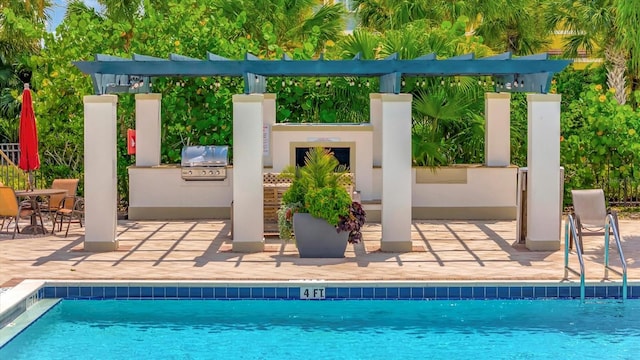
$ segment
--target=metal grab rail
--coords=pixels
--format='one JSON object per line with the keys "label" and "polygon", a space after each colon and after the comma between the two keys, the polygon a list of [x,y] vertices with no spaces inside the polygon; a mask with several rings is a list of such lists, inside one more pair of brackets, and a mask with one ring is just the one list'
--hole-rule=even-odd
{"label": "metal grab rail", "polygon": [[[19,153],[17,149],[18,144],[0,144],[0,183],[15,189],[26,189],[29,180],[28,174],[18,167],[18,165],[13,161],[19,158]],[[42,178],[38,175],[39,171],[37,169],[34,173],[36,174],[36,183],[42,187]],[[3,150],[5,148],[9,148],[10,152]],[[16,145],[15,148],[11,147],[7,147],[10,145]]]}
{"label": "metal grab rail", "polygon": [[604,249],[605,253],[604,259],[605,273],[605,278],[609,277],[608,276],[609,262],[609,242],[610,234],[609,227],[612,228],[614,237],[622,265],[622,293],[623,301],[627,299],[627,266],[626,261],[624,257],[620,239],[619,232],[616,219],[613,214],[607,214],[605,225],[605,245]]}
{"label": "metal grab rail", "polygon": [[571,234],[573,237],[580,266],[580,298],[583,303],[585,299],[585,276],[584,263],[582,251],[580,242],[577,234],[577,230],[575,226],[575,222],[572,215],[568,215],[565,224],[565,256],[564,261],[565,275],[565,279],[568,279],[568,274],[569,238],[569,230],[571,230]]}

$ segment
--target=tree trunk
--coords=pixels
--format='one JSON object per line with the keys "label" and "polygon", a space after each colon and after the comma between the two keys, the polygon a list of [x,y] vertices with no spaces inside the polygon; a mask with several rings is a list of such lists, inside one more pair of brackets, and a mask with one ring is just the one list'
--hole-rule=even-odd
{"label": "tree trunk", "polygon": [[626,103],[626,80],[625,76],[627,59],[624,51],[615,49],[612,44],[609,44],[605,50],[605,60],[608,68],[607,75],[607,85],[611,88],[615,89],[615,97],[618,103],[622,105]]}

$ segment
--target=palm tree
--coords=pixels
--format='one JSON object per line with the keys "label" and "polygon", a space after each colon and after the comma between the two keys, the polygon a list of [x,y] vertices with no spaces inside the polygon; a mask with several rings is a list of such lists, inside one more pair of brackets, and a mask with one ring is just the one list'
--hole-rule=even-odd
{"label": "palm tree", "polygon": [[544,15],[542,4],[547,0],[494,0],[490,1],[480,0],[467,0],[465,8],[474,28],[474,34],[483,37],[486,45],[499,52],[507,51],[517,55],[526,55],[534,53],[545,47],[549,41],[549,30],[539,25],[543,23]]}
{"label": "palm tree", "polygon": [[[469,153],[474,147],[482,148],[479,144],[483,143],[484,136],[482,119],[473,116],[479,103],[478,91],[471,78],[462,78],[460,86],[438,86],[432,80],[428,86],[428,90],[418,90],[413,105],[412,149],[414,161],[420,166],[438,166],[451,164],[461,154]],[[462,138],[460,134],[466,134]]]}
{"label": "palm tree", "polygon": [[31,1],[9,0],[0,0],[0,141],[15,142],[18,136],[18,121],[21,105],[18,97],[22,89],[22,82],[30,82],[31,72],[25,65],[25,58],[36,53],[40,50],[40,42],[38,37],[25,30],[25,23],[33,25],[33,29],[44,29],[45,22],[48,18],[47,11],[51,3],[46,0]]}
{"label": "palm tree", "polygon": [[358,18],[360,26],[372,31],[376,31],[383,32],[387,30],[395,30],[400,29],[408,23],[418,20],[433,20],[438,19],[438,22],[443,19],[442,14],[433,1],[423,0],[355,0],[356,6],[356,14]]}
{"label": "palm tree", "polygon": [[346,59],[353,58],[358,54],[360,54],[360,58],[364,60],[373,60],[379,58],[379,53],[381,41],[380,37],[370,32],[357,29],[352,33],[341,40],[338,44],[338,48],[342,50],[341,54],[341,58]]}
{"label": "palm tree", "polygon": [[627,64],[631,50],[637,58],[631,60],[637,70],[639,61],[637,57],[638,47],[640,40],[637,39],[639,28],[637,2],[621,0],[550,0],[547,7],[546,22],[550,28],[567,30],[571,34],[566,38],[565,49],[565,56],[576,56],[578,49],[585,49],[588,54],[596,55],[603,54],[607,71],[607,85],[616,91],[615,96],[618,103],[623,104],[627,101],[625,74],[627,70]]}
{"label": "palm tree", "polygon": [[51,5],[49,1],[45,0],[38,0],[34,1],[34,5],[31,0],[25,0],[24,2],[27,10],[31,10],[33,5],[35,6],[34,7],[37,12],[38,16],[43,17],[44,17],[46,8],[47,8]]}
{"label": "palm tree", "polygon": [[144,15],[149,9],[145,9],[145,5],[155,11],[164,11],[171,5],[165,0],[96,0],[101,8],[97,10],[91,7],[87,6],[85,2],[81,0],[71,0],[68,5],[66,15],[82,13],[88,13],[94,16],[98,16],[116,22],[129,24],[128,29],[123,36],[125,41],[124,50],[129,51],[134,34],[136,21]]}
{"label": "palm tree", "polygon": [[338,48],[342,50],[341,58],[351,58],[360,53],[362,59],[379,59],[397,53],[400,59],[413,59],[429,53],[435,53],[440,57],[447,58],[465,53],[474,52],[479,58],[492,54],[491,49],[481,44],[478,37],[465,35],[466,22],[461,20],[453,22],[444,22],[438,26],[431,26],[431,21],[419,20],[405,25],[401,30],[388,30],[380,35],[360,29],[356,29],[353,34],[345,37],[338,43]]}
{"label": "palm tree", "polygon": [[509,51],[518,55],[530,54],[542,48],[547,44],[548,32],[537,25],[542,21],[543,15],[540,5],[545,0],[494,0],[490,1],[482,0],[356,0],[358,4],[357,14],[362,27],[375,31],[399,30],[416,21],[428,21],[430,25],[439,24],[445,21],[453,23],[459,20],[468,20],[469,29],[476,35],[483,37],[487,45],[499,52]]}
{"label": "palm tree", "polygon": [[640,23],[640,8],[635,0],[617,0],[617,15],[616,20],[618,29],[627,29],[622,34],[622,38],[621,43],[624,48],[628,49],[629,53],[629,75],[632,92],[640,88],[640,26],[636,25]]}
{"label": "palm tree", "polygon": [[[242,17],[246,19],[242,25],[246,34],[258,38],[263,44],[265,49],[271,44],[277,44],[287,50],[300,47],[303,42],[313,36],[317,37],[318,42],[315,50],[321,50],[329,40],[336,41],[345,28],[344,17],[346,13],[344,6],[340,3],[328,4],[318,0],[213,0],[214,5],[222,10],[224,16],[234,21]],[[270,38],[270,34],[265,34],[264,28],[269,25],[276,39]]]}
{"label": "palm tree", "polygon": [[6,64],[0,61],[0,142],[17,142],[18,138],[18,128],[21,103],[17,98],[19,92],[15,89],[21,89],[23,81],[19,78],[20,66],[10,64]]}

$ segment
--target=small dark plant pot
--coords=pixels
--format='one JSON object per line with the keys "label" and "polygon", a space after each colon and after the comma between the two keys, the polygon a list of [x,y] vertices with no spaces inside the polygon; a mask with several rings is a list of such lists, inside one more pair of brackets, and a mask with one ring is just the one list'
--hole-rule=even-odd
{"label": "small dark plant pot", "polygon": [[343,258],[347,246],[349,233],[348,231],[337,232],[336,228],[323,219],[316,218],[307,213],[295,213],[293,219],[293,225],[296,244],[301,258]]}

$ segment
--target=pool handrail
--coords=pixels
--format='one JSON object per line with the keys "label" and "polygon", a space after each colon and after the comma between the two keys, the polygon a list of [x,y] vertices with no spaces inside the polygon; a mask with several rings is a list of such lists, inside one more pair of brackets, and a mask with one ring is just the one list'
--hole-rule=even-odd
{"label": "pool handrail", "polygon": [[573,237],[576,248],[576,253],[578,257],[580,268],[580,298],[583,303],[585,300],[585,273],[583,256],[580,242],[578,237],[574,219],[573,215],[569,214],[565,223],[565,257],[564,261],[565,275],[565,279],[569,278],[568,277],[568,273],[569,241],[569,229]]}
{"label": "pool handrail", "polygon": [[627,266],[625,258],[623,252],[619,232],[617,219],[614,214],[610,213],[606,217],[604,233],[605,238],[604,255],[605,277],[607,277],[607,271],[610,267],[609,266],[609,243],[610,233],[609,228],[611,227],[613,233],[617,248],[621,263],[622,271],[622,295],[623,301],[627,299]]}

